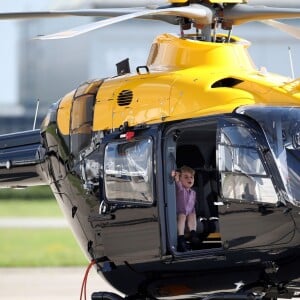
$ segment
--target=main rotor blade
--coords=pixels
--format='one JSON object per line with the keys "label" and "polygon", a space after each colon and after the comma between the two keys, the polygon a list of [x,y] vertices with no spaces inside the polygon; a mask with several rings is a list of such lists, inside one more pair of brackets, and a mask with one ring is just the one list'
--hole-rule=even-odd
{"label": "main rotor blade", "polygon": [[135,11],[128,14],[124,14],[124,12],[129,10],[106,10],[102,9],[96,10],[98,13],[98,17],[100,14],[107,16],[115,14],[119,14],[118,16],[108,19],[88,24],[83,25],[64,31],[48,35],[42,36],[37,37],[37,39],[45,40],[50,39],[60,39],[74,37],[91,31],[97,29],[117,23],[135,18],[146,18],[150,16],[164,16],[168,17],[170,16],[179,17],[183,17],[191,19],[197,24],[202,24],[206,25],[212,23],[212,17],[213,15],[212,10],[205,6],[197,4],[192,4],[192,5],[181,7],[176,7],[156,9],[135,9]]}
{"label": "main rotor blade", "polygon": [[265,20],[261,22],[267,25],[271,26],[284,32],[294,37],[295,38],[300,39],[300,28],[293,26],[280,22],[273,20]]}
{"label": "main rotor blade", "polygon": [[238,25],[252,21],[257,21],[271,19],[285,19],[300,18],[300,9],[292,8],[266,7],[268,6],[253,6],[242,4],[237,4],[237,5],[224,9],[223,15],[224,19],[234,25]]}
{"label": "main rotor blade", "polygon": [[0,13],[0,20],[13,19],[24,19],[45,18],[53,18],[71,16],[81,16],[94,17],[105,16],[109,17],[116,16],[133,13],[142,9],[140,8],[118,8],[116,9],[90,9],[68,10],[64,10],[60,11],[60,10],[47,11],[15,12]]}

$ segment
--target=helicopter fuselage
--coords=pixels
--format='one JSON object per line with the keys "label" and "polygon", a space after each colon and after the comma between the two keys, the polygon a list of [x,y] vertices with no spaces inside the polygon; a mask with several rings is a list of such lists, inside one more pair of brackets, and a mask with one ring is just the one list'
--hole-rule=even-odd
{"label": "helicopter fuselage", "polygon": [[[213,292],[224,293],[251,291],[268,295],[290,295],[288,283],[298,278],[300,237],[299,230],[300,197],[297,191],[297,181],[300,175],[300,133],[299,116],[300,82],[258,70],[254,66],[247,53],[248,42],[232,37],[230,43],[221,34],[214,43],[198,41],[194,36],[184,39],[168,34],[158,37],[152,46],[147,64],[137,68],[136,74],[124,74],[114,77],[87,82],[68,94],[51,107],[39,131],[19,133],[17,141],[13,135],[1,136],[2,148],[0,171],[3,176],[0,182],[2,187],[28,186],[38,184],[49,184],[81,247],[89,260],[96,260],[98,269],[113,286],[126,295],[148,295],[162,297],[197,294],[202,297]],[[184,253],[177,251],[176,206],[174,182],[169,174],[182,165],[188,165],[196,171],[194,188],[197,195],[197,230],[202,243]]]}

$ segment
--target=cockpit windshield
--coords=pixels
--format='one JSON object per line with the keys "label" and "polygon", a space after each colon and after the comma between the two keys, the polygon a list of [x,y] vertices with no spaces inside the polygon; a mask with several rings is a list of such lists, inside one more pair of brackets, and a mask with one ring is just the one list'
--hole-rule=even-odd
{"label": "cockpit windshield", "polygon": [[264,132],[282,178],[288,196],[291,202],[296,202],[300,203],[300,108],[290,107],[275,107],[253,106],[239,108],[236,112],[244,114],[256,120],[262,128]]}

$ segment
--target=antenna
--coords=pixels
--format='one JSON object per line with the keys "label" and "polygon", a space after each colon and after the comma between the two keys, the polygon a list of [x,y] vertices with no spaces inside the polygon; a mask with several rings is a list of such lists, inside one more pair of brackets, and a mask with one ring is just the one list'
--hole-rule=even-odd
{"label": "antenna", "polygon": [[289,45],[288,47],[289,57],[291,70],[292,76],[293,81],[295,78],[294,69],[292,57],[291,47]]}
{"label": "antenna", "polygon": [[39,105],[39,99],[37,99],[36,107],[34,121],[33,126],[33,130],[35,130],[36,124],[37,116]]}

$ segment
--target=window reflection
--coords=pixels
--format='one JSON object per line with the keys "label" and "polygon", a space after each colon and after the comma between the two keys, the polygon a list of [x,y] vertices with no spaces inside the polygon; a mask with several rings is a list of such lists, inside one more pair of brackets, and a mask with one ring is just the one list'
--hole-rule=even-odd
{"label": "window reflection", "polygon": [[71,124],[71,149],[73,154],[79,153],[79,151],[86,147],[90,144],[92,129],[93,115],[94,95],[82,95],[74,100],[72,105]]}
{"label": "window reflection", "polygon": [[135,141],[123,143],[112,143],[108,144],[105,150],[104,168],[105,172],[105,186],[106,196],[108,200],[113,201],[138,202],[146,203],[148,204],[153,202],[153,173],[152,169],[153,164],[152,155],[152,139],[146,139],[148,140]]}
{"label": "window reflection", "polygon": [[220,143],[218,147],[219,159],[219,167],[221,174],[222,193],[224,198],[241,200],[254,201],[273,203],[277,203],[277,196],[274,187],[270,178],[268,177],[261,160],[256,140],[248,129],[240,126],[232,125],[220,129]]}
{"label": "window reflection", "polygon": [[264,168],[261,161],[258,153],[256,149],[250,148],[245,148],[236,146],[234,147],[227,145],[227,146],[221,144],[220,149],[224,156],[224,160],[222,158],[220,167],[222,171],[241,172],[247,174],[262,175],[266,175]]}
{"label": "window reflection", "polygon": [[297,201],[299,206],[300,196],[300,191],[299,187],[300,177],[300,109],[296,107],[277,107],[255,106],[251,106],[247,107],[241,108],[236,112],[247,115],[256,120],[264,131],[266,137],[279,171],[287,193],[291,202]]}

